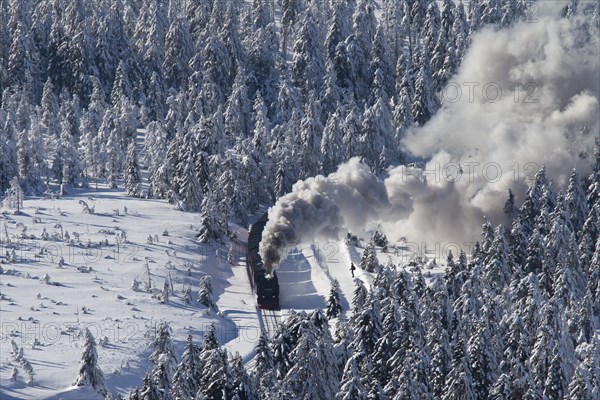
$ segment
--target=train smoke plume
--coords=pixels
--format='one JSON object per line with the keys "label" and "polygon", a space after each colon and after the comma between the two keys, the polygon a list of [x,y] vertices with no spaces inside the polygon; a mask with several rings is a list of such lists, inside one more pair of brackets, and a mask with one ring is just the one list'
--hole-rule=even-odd
{"label": "train smoke plume", "polygon": [[319,176],[298,182],[292,187],[292,192],[280,198],[269,211],[269,220],[265,228],[260,246],[261,256],[268,272],[278,265],[286,248],[296,245],[309,239],[325,239],[338,238],[347,231],[362,229],[370,220],[378,219],[382,212],[390,207],[385,186],[370,170],[368,166],[360,162],[359,158],[353,158],[347,163],[341,165],[336,173],[327,177]]}
{"label": "train smoke plume", "polygon": [[598,32],[588,17],[559,18],[556,2],[538,2],[540,8],[536,23],[520,23],[507,30],[485,29],[476,35],[459,71],[443,92],[442,109],[424,126],[410,131],[403,143],[405,150],[426,162],[423,171],[401,166],[389,169],[385,178],[378,178],[355,158],[341,165],[338,172],[327,178],[312,178],[299,182],[269,210],[269,220],[263,233],[261,254],[269,271],[277,266],[287,247],[320,239],[340,239],[348,230],[357,232],[368,224],[381,224],[392,239],[403,238],[419,243],[476,241],[484,215],[494,223],[508,222],[501,210],[509,187],[516,193],[518,203],[522,200],[529,180],[543,164],[555,187],[565,185],[572,167],[576,166],[581,173],[589,173],[595,138],[599,136],[600,61]]}

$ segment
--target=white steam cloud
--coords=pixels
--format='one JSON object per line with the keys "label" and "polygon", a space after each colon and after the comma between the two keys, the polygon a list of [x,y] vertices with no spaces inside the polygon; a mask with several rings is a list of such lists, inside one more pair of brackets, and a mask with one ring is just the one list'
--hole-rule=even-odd
{"label": "white steam cloud", "polygon": [[370,220],[378,220],[383,212],[390,208],[386,189],[382,181],[370,172],[369,167],[361,163],[358,158],[353,158],[347,163],[341,165],[336,173],[327,177],[319,176],[298,182],[292,187],[292,192],[280,198],[269,211],[269,220],[265,228],[260,246],[260,253],[266,268],[269,272],[278,265],[286,248],[296,245],[307,240],[339,238],[346,231],[363,229]]}
{"label": "white steam cloud", "polygon": [[[443,93],[443,108],[423,127],[409,132],[403,144],[410,153],[427,161],[423,172],[402,166],[388,170],[388,177],[380,180],[355,158],[340,166],[338,172],[328,178],[318,177],[296,183],[291,193],[284,196],[269,210],[269,220],[263,234],[261,254],[269,271],[277,266],[286,247],[319,239],[339,239],[348,231],[360,231],[368,223],[381,224],[393,240],[403,236],[416,243],[472,241],[477,238],[484,215],[495,223],[506,222],[502,209],[510,187],[521,202],[529,179],[543,165],[557,187],[563,185],[574,165],[583,173],[589,171],[595,138],[599,136],[600,48],[598,34],[589,34],[589,20],[556,18],[556,9],[552,9],[547,16],[540,15],[536,23],[521,23],[508,30],[497,31],[486,29],[476,35],[459,71]],[[540,2],[540,14],[544,14],[544,2]]]}

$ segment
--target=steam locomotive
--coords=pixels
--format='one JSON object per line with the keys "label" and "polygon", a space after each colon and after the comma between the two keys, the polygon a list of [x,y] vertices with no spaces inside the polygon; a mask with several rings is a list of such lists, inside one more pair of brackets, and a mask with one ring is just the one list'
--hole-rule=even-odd
{"label": "steam locomotive", "polygon": [[263,231],[268,219],[266,212],[258,221],[251,226],[248,238],[248,247],[246,261],[247,268],[251,284],[257,295],[258,306],[262,309],[279,310],[279,287],[277,275],[273,272],[273,277],[267,277],[266,270],[259,253],[259,246],[262,236]]}

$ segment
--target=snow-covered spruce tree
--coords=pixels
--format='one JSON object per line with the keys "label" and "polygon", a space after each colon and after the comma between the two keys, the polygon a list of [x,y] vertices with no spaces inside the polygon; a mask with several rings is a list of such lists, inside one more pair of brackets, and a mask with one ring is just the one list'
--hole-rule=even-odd
{"label": "snow-covered spruce tree", "polygon": [[368,295],[368,291],[365,286],[362,280],[358,279],[354,280],[356,287],[353,293],[352,304],[352,319],[359,314],[365,305],[367,300]]}
{"label": "snow-covered spruce tree", "polygon": [[345,366],[340,388],[335,398],[337,400],[367,400],[367,391],[361,381],[361,377],[359,372],[357,356],[355,355],[348,360]]}
{"label": "snow-covered spruce tree", "polygon": [[[203,55],[203,63],[202,78],[204,82],[201,93],[204,99],[204,107],[205,115],[209,115],[215,112],[217,104],[222,105],[225,101],[226,96],[229,94],[233,81],[232,59],[220,36],[212,35],[205,40]],[[210,98],[210,102],[205,101]]]}
{"label": "snow-covered spruce tree", "polygon": [[327,304],[327,310],[326,314],[328,318],[334,318],[338,317],[343,310],[340,300],[339,293],[339,284],[336,279],[332,281]]}
{"label": "snow-covered spruce tree", "polygon": [[275,366],[272,352],[269,346],[267,334],[263,331],[261,331],[258,342],[255,348],[256,356],[256,364],[251,376],[257,384],[258,395],[262,398],[268,398],[270,393],[274,392],[277,380],[275,374]]}
{"label": "snow-covered spruce tree", "polygon": [[165,278],[161,295],[161,302],[165,304],[168,304],[169,302],[169,293],[171,289],[169,284],[168,279]]}
{"label": "snow-covered spruce tree", "polygon": [[240,400],[253,400],[258,398],[254,381],[249,376],[243,364],[243,361],[238,352],[231,357],[230,363],[231,383],[231,399]]}
{"label": "snow-covered spruce tree", "polygon": [[104,376],[98,364],[98,357],[95,340],[91,332],[88,328],[85,328],[83,332],[84,338],[84,351],[81,360],[77,377],[72,386],[91,386],[92,389],[104,396],[108,393]]}
{"label": "snow-covered spruce tree", "polygon": [[45,147],[45,143],[39,116],[35,114],[30,114],[30,125],[28,133],[28,148],[26,149],[28,161],[28,167],[26,171],[20,170],[20,173],[25,172],[24,190],[26,194],[34,194],[39,193],[44,189],[43,180],[43,176],[46,170],[46,157],[47,151]]}
{"label": "snow-covered spruce tree", "polygon": [[110,183],[115,185],[119,170],[119,151],[115,131],[117,128],[117,116],[112,108],[107,108],[102,118],[102,122],[99,129],[98,134],[101,139],[100,144],[101,148],[97,155],[96,161],[99,168],[97,172],[100,177],[110,177]]}
{"label": "snow-covered spruce tree", "polygon": [[428,5],[423,29],[424,39],[425,44],[427,47],[429,54],[434,54],[434,50],[439,36],[440,30],[442,29],[439,10],[438,6],[436,2],[433,2]]}
{"label": "snow-covered spruce tree", "polygon": [[[440,67],[433,73],[434,83],[435,88],[439,90],[443,89],[450,80],[450,79],[456,72],[458,68],[458,63],[456,50],[454,46],[449,45],[444,53],[436,48],[437,54],[440,54],[440,57],[443,57],[443,61]],[[444,33],[440,33],[440,37],[441,35]],[[441,47],[444,44],[440,44]]]}
{"label": "snow-covered spruce tree", "polygon": [[192,288],[188,287],[184,290],[184,294],[183,299],[185,304],[191,304],[192,298],[191,289]]}
{"label": "snow-covered spruce tree", "polygon": [[[313,324],[309,324],[301,328],[301,336],[298,344],[291,353],[292,365],[285,377],[282,384],[286,391],[293,393],[296,397],[307,396],[310,398],[332,398],[333,394],[327,384],[326,378],[328,374],[325,370],[325,366],[318,349],[316,345],[317,339]],[[323,373],[316,374],[311,371],[323,371]]]}
{"label": "snow-covered spruce tree", "polygon": [[172,330],[168,323],[161,323],[157,329],[156,336],[152,344],[154,351],[148,359],[154,364],[152,372],[152,379],[157,388],[164,396],[168,396],[172,387],[172,379],[177,366],[177,360],[176,353],[171,336]]}
{"label": "snow-covered spruce tree", "polygon": [[564,399],[568,391],[568,386],[569,378],[563,364],[564,360],[556,349],[552,349],[552,355],[551,357],[547,375],[543,385],[544,389],[543,393],[548,399],[555,400]]}
{"label": "snow-covered spruce tree", "polygon": [[[559,313],[560,303],[554,299],[550,299],[541,309],[541,317],[534,340],[529,360],[533,380],[539,387],[544,387],[549,378],[553,385],[560,385],[555,388],[548,388],[547,395],[558,390],[564,391],[572,374],[572,366],[567,363],[567,357],[572,357],[573,353],[573,342],[569,343],[564,334],[564,319],[563,315]],[[562,371],[557,371],[557,363],[562,363]]]}
{"label": "snow-covered spruce tree", "polygon": [[347,319],[343,317],[338,318],[334,328],[333,337],[333,350],[338,371],[342,374],[346,363],[352,354],[352,350],[349,346],[353,339],[351,330]]}
{"label": "snow-covered spruce tree", "polygon": [[222,233],[219,224],[218,217],[218,210],[213,201],[213,195],[210,191],[204,198],[202,205],[200,228],[197,236],[197,240],[202,243],[209,243],[220,238]]}
{"label": "snow-covered spruce tree", "polygon": [[264,27],[261,27],[250,33],[245,39],[245,46],[247,51],[246,70],[252,72],[248,80],[249,94],[252,99],[257,91],[259,89],[268,109],[274,101],[277,93],[278,73],[276,66],[280,60],[280,56],[278,38],[274,31],[276,25],[270,24]]}
{"label": "snow-covered spruce tree", "polygon": [[293,80],[297,87],[303,88],[302,92],[305,96],[312,91],[316,92],[321,89],[323,82],[322,78],[325,74],[325,62],[323,52],[323,44],[321,30],[318,24],[318,20],[314,15],[310,7],[307,7],[297,31],[297,38],[293,45],[292,54],[292,64],[291,68]]}
{"label": "snow-covered spruce tree", "polygon": [[[359,315],[353,317],[354,340],[351,344],[351,348],[358,357],[359,363],[359,368],[362,374],[367,375],[373,370],[372,359],[375,352],[377,342],[380,338],[382,334],[380,307],[378,299],[370,293],[367,303]],[[371,383],[365,381],[365,384],[371,388]]]}
{"label": "snow-covered spruce tree", "polygon": [[[419,347],[408,346],[406,355],[401,365],[400,372],[397,379],[399,386],[397,392],[389,392],[389,385],[385,387],[386,393],[406,398],[414,395],[417,398],[431,398],[431,389],[428,381],[427,354],[423,349]],[[394,382],[395,376],[390,383]]]}
{"label": "snow-covered spruce tree", "polygon": [[99,176],[102,168],[98,163],[101,158],[100,152],[102,136],[99,136],[99,129],[102,123],[104,114],[108,106],[105,101],[105,94],[98,79],[94,77],[90,77],[93,88],[88,108],[83,114],[79,123],[79,128],[81,135],[79,139],[79,146],[80,162],[83,168],[84,177]]}
{"label": "snow-covered spruce tree", "polygon": [[74,125],[72,124],[65,118],[61,123],[60,150],[57,154],[60,154],[61,159],[62,170],[60,174],[63,186],[75,186],[80,182],[82,174],[82,169],[79,163],[79,153],[77,147],[76,138],[73,133]]}
{"label": "snow-covered spruce tree", "polygon": [[[307,101],[303,116],[300,122],[300,126],[299,135],[295,138],[300,141],[295,143],[297,148],[303,149],[299,156],[301,157],[300,166],[300,177],[305,178],[316,175],[319,161],[322,157],[320,153],[320,145],[323,131],[323,127],[320,121],[320,110],[317,99]],[[314,92],[310,92],[310,97],[314,97]]]}
{"label": "snow-covered spruce tree", "polygon": [[600,394],[600,378],[597,371],[600,364],[600,358],[598,355],[598,341],[596,340],[589,344],[585,344],[577,348],[578,357],[580,361],[569,384],[568,391],[565,398],[569,400],[595,398]]}
{"label": "snow-covered spruce tree", "polygon": [[297,1],[293,0],[283,0],[281,3],[281,8],[282,42],[282,49],[284,56],[287,54],[290,35],[294,33],[295,24],[297,23],[301,14],[302,10],[301,4]]}
{"label": "snow-covered spruce tree", "polygon": [[[451,353],[450,344],[447,331],[444,327],[440,317],[438,317],[440,313],[439,309],[432,313],[431,325],[434,327],[430,332],[428,346],[431,352],[431,366],[430,381],[432,394],[438,398],[444,394],[445,379],[451,368]],[[385,328],[385,319],[384,326]]]}
{"label": "snow-covered spruce tree", "polygon": [[392,374],[390,359],[396,350],[394,345],[395,339],[400,331],[398,303],[392,299],[386,302],[382,309],[382,314],[383,318],[382,325],[382,335],[377,341],[373,358],[373,375],[384,388],[388,383]]}
{"label": "snow-covered spruce tree", "polygon": [[573,231],[577,235],[578,239],[589,211],[585,192],[578,172],[576,168],[574,168],[571,174],[565,198],[566,213]]}
{"label": "snow-covered spruce tree", "polygon": [[359,102],[367,98],[370,81],[369,67],[371,60],[373,41],[376,31],[377,21],[375,17],[375,6],[373,0],[359,0],[356,5],[352,19],[352,35],[346,39],[347,44],[346,48],[353,71],[352,76],[355,97]]}
{"label": "snow-covered spruce tree", "polygon": [[[371,59],[369,69],[372,77],[370,89],[370,97],[367,104],[373,105],[379,96],[388,100],[393,94],[394,80],[394,65],[392,59],[392,54],[384,32],[386,28],[381,20],[379,20],[373,41],[373,45],[371,51]],[[383,91],[383,95],[373,96],[379,91]]]}
{"label": "snow-covered spruce tree", "polygon": [[491,290],[496,293],[499,293],[509,284],[511,276],[511,271],[508,262],[508,251],[505,239],[503,226],[499,225],[494,234],[494,238],[489,250],[488,255],[489,260],[484,267],[485,280]]}
{"label": "snow-covered spruce tree", "polygon": [[540,278],[542,285],[551,296],[552,293],[552,286],[557,264],[561,252],[565,253],[569,247],[569,240],[573,232],[566,211],[565,203],[561,195],[556,200],[556,204],[550,216],[549,228],[546,228],[547,233],[542,265],[542,275]]}
{"label": "snow-covered spruce tree", "polygon": [[364,250],[359,264],[360,268],[366,271],[371,272],[375,271],[379,265],[373,240],[371,240]]}
{"label": "snow-covered spruce tree", "polygon": [[199,355],[199,366],[201,373],[198,383],[198,390],[195,397],[204,396],[208,398],[223,400],[229,399],[231,384],[231,375],[229,369],[227,350],[220,348],[216,335],[214,322],[204,334],[204,342]]}
{"label": "snow-covered spruce tree", "polygon": [[317,92],[320,102],[321,113],[320,117],[322,124],[326,124],[329,117],[338,109],[342,95],[342,90],[338,85],[335,73],[329,68],[325,75],[323,87]]}
{"label": "snow-covered spruce tree", "polygon": [[407,54],[402,53],[399,59],[396,68],[397,75],[403,78],[399,78],[396,85],[398,92],[397,98],[395,100],[395,106],[393,112],[393,120],[395,131],[394,140],[398,142],[403,139],[408,128],[413,125],[414,122],[412,116],[412,100],[413,94],[412,83],[410,80],[410,71],[413,67],[409,65],[410,59]]}
{"label": "snow-covered spruce tree", "polygon": [[191,335],[188,335],[184,352],[173,376],[173,388],[171,395],[173,399],[193,399],[198,389],[199,380],[202,372],[200,368],[199,351],[198,347],[193,343]]}
{"label": "snow-covered spruce tree", "polygon": [[[509,252],[509,262],[514,271],[512,272],[522,273],[526,264],[527,256],[527,249],[536,232],[535,232],[529,237],[525,237],[522,227],[520,218],[514,218],[511,230],[508,236]],[[540,244],[536,242],[536,249],[541,250]],[[539,230],[537,233],[537,239],[539,242]],[[513,211],[512,216],[517,214]]]}
{"label": "snow-covered spruce tree", "polygon": [[30,178],[30,174],[34,168],[31,158],[31,151],[29,137],[29,129],[24,129],[19,132],[17,142],[17,152],[18,172],[18,176],[21,182],[23,182],[24,191],[28,193],[28,189]]}
{"label": "snow-covered spruce tree", "polygon": [[494,338],[489,326],[489,321],[482,319],[477,325],[476,331],[470,338],[467,345],[472,369],[473,383],[473,387],[479,398],[488,398],[490,389],[497,378],[498,363],[494,349]]}
{"label": "snow-covered spruce tree", "polygon": [[150,373],[146,373],[144,378],[142,387],[139,391],[139,396],[140,400],[161,400],[164,395],[157,386],[155,382],[151,377]]}
{"label": "snow-covered spruce tree", "polygon": [[388,241],[386,236],[382,231],[380,226],[375,232],[373,235],[373,241],[375,245],[381,247],[386,251],[387,251],[387,249]]}
{"label": "snow-covered spruce tree", "polygon": [[330,114],[324,129],[320,145],[320,152],[322,155],[320,165],[324,174],[334,172],[338,164],[347,159],[345,146],[343,139],[342,120],[337,110]]}
{"label": "snow-covered spruce tree", "polygon": [[461,271],[460,267],[457,264],[454,260],[454,256],[450,250],[447,257],[446,270],[444,276],[444,280],[446,284],[446,288],[448,297],[453,300],[457,298],[463,283],[458,276]]}
{"label": "snow-covered spruce tree", "polygon": [[16,176],[11,179],[9,187],[4,194],[4,206],[11,209],[15,209],[18,214],[23,206],[24,194],[17,176]]}
{"label": "snow-covered spruce tree", "polygon": [[127,150],[126,163],[126,172],[125,170],[126,178],[126,190],[128,195],[136,197],[140,196],[141,190],[141,173],[138,158],[138,154],[136,148],[136,144],[133,140],[129,145]]}
{"label": "snow-covered spruce tree", "polygon": [[195,211],[199,210],[203,199],[202,187],[197,177],[197,173],[193,155],[190,150],[188,156],[182,165],[182,172],[179,178],[179,190],[178,197],[182,203],[184,211]]}
{"label": "snow-covered spruce tree", "polygon": [[380,172],[387,166],[387,162],[382,164],[380,154],[391,144],[393,135],[392,116],[385,93],[383,90],[383,77],[382,72],[379,68],[375,74],[375,88],[372,96],[374,105],[366,108],[363,114],[360,140],[363,156],[374,168],[375,172]]}
{"label": "snow-covered spruce tree", "polygon": [[243,69],[238,68],[233,85],[231,94],[228,98],[224,114],[225,124],[225,134],[228,140],[234,142],[236,137],[246,138],[250,133],[250,120],[252,104],[248,96],[248,88],[246,84],[246,76]]}
{"label": "snow-covered spruce tree", "polygon": [[587,290],[590,292],[591,300],[596,314],[600,314],[600,241],[597,241],[595,250],[594,255],[590,263],[590,272],[588,276]]}
{"label": "snow-covered spruce tree", "polygon": [[200,286],[198,294],[198,302],[203,305],[212,310],[217,310],[217,306],[213,298],[212,280],[211,276],[208,275],[201,277],[199,286]]}
{"label": "snow-covered spruce tree", "polygon": [[140,389],[138,388],[133,389],[135,390],[131,390],[126,398],[126,400],[141,400],[140,393]]}
{"label": "snow-covered spruce tree", "polygon": [[[9,187],[11,179],[18,174],[18,168],[14,118],[12,113],[7,113],[4,121],[0,117],[0,138],[1,142],[0,151],[0,190],[5,190]],[[0,115],[4,116],[2,112]]]}
{"label": "snow-covered spruce tree", "polygon": [[[545,175],[545,166],[542,166],[535,176],[534,181],[529,187],[517,217],[524,235],[527,237],[531,234],[536,224],[536,218],[540,213],[543,192],[546,190],[549,184]],[[543,228],[547,229],[547,227],[538,226],[539,229]],[[546,234],[546,230],[544,230],[539,233]]]}
{"label": "snow-covered spruce tree", "polygon": [[252,133],[253,137],[252,141],[255,149],[266,150],[271,138],[268,116],[267,118],[267,109],[260,91],[258,91],[253,106],[253,115],[254,127]]}
{"label": "snow-covered spruce tree", "polygon": [[459,2],[455,10],[455,19],[452,28],[451,35],[456,52],[456,56],[457,66],[461,63],[465,50],[468,45],[469,31],[469,23],[467,20],[463,2]]}
{"label": "snow-covered spruce tree", "polygon": [[236,159],[230,155],[227,155],[221,166],[222,173],[217,179],[216,184],[218,191],[217,198],[221,198],[219,208],[223,217],[229,216],[230,215],[235,218],[238,219],[240,215],[245,215],[248,211],[243,207],[243,203],[246,197],[240,190],[240,183],[242,179],[238,177],[240,166]]}
{"label": "snow-covered spruce tree", "polygon": [[[144,144],[142,153],[144,156],[142,162],[148,171],[148,179],[149,183],[153,182],[154,178],[157,174],[160,167],[166,156],[167,146],[166,137],[167,135],[164,129],[164,125],[159,121],[154,121],[147,125],[147,130],[144,139]],[[149,193],[152,195],[155,193]]]}
{"label": "snow-covered spruce tree", "polygon": [[503,208],[503,212],[507,215],[512,217],[514,215],[515,209],[515,203],[514,205],[515,198],[514,194],[510,188],[508,190],[508,197],[505,203]]}
{"label": "snow-covered spruce tree", "polygon": [[459,324],[455,333],[454,338],[452,361],[452,367],[446,379],[446,383],[443,398],[443,400],[452,400],[457,399],[474,400],[478,397],[474,389],[473,384],[472,373],[468,354],[464,340],[462,328]]}
{"label": "snow-covered spruce tree", "polygon": [[147,90],[148,94],[145,103],[141,104],[140,111],[140,123],[145,126],[152,122],[163,120],[165,115],[165,92],[164,81],[161,74],[160,76],[155,70],[150,77],[147,85],[148,89]]}
{"label": "snow-covered spruce tree", "polygon": [[[339,370],[327,319],[321,310],[316,310],[303,317],[298,326],[298,337],[297,344],[290,354],[291,367],[287,373],[282,384],[288,390],[297,394],[308,395],[317,398],[333,398],[338,389],[342,371]],[[323,371],[318,377],[306,376],[306,371],[317,370]]]}
{"label": "snow-covered spruce tree", "polygon": [[431,69],[429,63],[430,57],[428,47],[422,46],[420,61],[421,66],[417,75],[415,83],[415,89],[412,107],[412,115],[414,122],[420,126],[423,126],[439,108],[439,103],[435,95]]}
{"label": "snow-covered spruce tree", "polygon": [[600,225],[598,217],[598,211],[600,208],[596,206],[591,208],[584,224],[580,235],[579,248],[580,259],[579,260],[580,267],[583,272],[587,274],[591,272],[590,266],[592,257],[593,257],[596,240],[600,235]]}

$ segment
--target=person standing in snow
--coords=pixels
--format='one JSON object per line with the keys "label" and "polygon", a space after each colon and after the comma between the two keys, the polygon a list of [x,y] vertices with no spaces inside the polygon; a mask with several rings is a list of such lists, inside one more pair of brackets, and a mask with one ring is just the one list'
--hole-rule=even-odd
{"label": "person standing in snow", "polygon": [[353,279],[354,277],[354,272],[356,268],[355,267],[353,263],[351,261],[351,266],[350,268]]}

